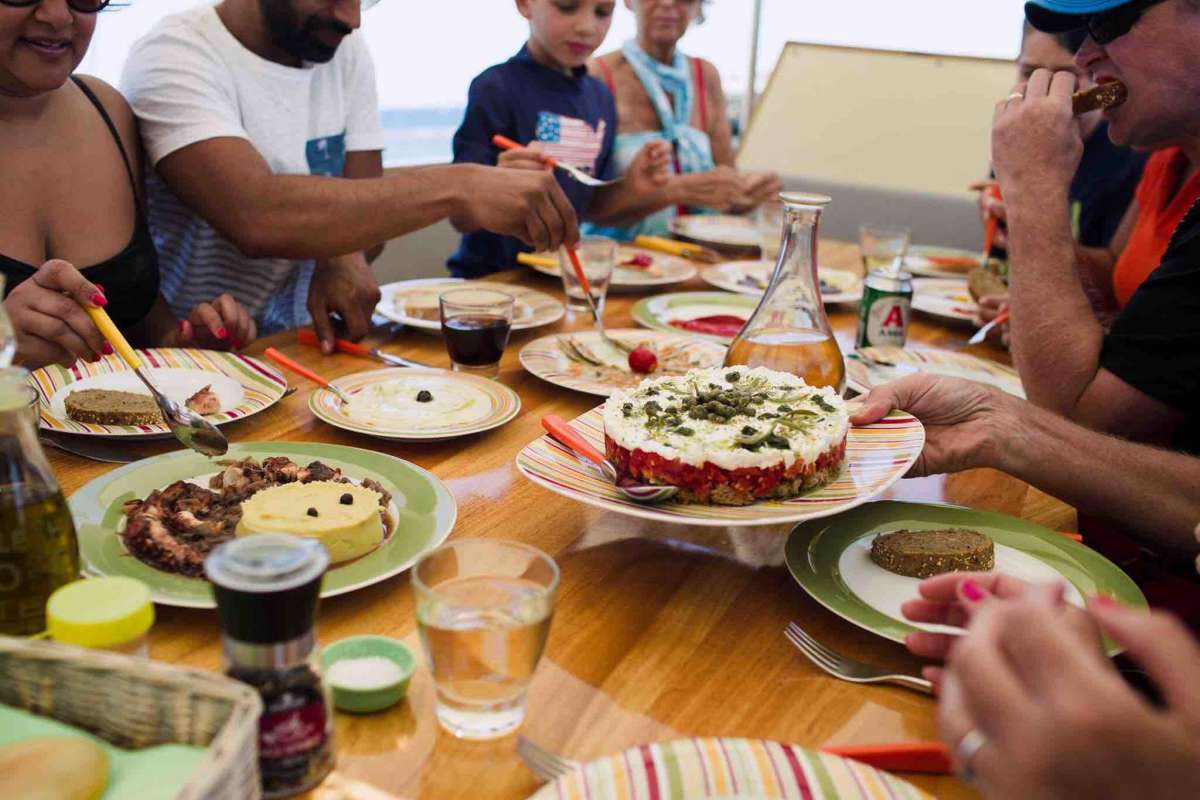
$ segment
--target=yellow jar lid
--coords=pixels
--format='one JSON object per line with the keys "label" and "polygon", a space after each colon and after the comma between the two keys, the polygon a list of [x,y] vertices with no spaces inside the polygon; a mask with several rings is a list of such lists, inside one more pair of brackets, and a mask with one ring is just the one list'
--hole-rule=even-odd
{"label": "yellow jar lid", "polygon": [[154,621],[154,610],[149,589],[142,582],[126,577],[103,577],[76,581],[60,588],[51,595],[47,603],[46,612],[48,634],[53,640],[84,647],[101,648],[117,646],[141,637],[149,630]]}

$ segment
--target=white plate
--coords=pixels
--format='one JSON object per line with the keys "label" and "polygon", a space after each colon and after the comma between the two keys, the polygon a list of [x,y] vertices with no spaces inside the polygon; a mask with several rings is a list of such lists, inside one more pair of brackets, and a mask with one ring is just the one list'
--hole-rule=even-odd
{"label": "white plate", "polygon": [[[714,287],[728,291],[758,297],[762,295],[774,267],[772,262],[760,260],[737,260],[714,265],[701,271],[701,278]],[[818,275],[823,285],[821,294],[824,303],[856,303],[861,300],[863,289],[861,277],[850,271],[819,266]]]}
{"label": "white plate", "polygon": [[960,322],[973,322],[978,312],[978,306],[971,297],[967,283],[962,280],[926,278],[913,279],[914,294],[912,304],[913,309],[942,319]]}
{"label": "white plate", "polygon": [[759,231],[754,221],[748,217],[724,214],[694,214],[677,216],[670,221],[669,228],[674,234],[700,243],[726,247],[750,248],[759,246]]}
{"label": "white plate", "polygon": [[[436,295],[456,288],[487,289],[503,292],[515,297],[513,330],[524,330],[551,324],[561,319],[566,314],[562,301],[546,293],[518,285],[482,280],[469,282],[456,278],[426,278],[390,283],[380,287],[381,298],[375,312],[392,321],[418,329],[432,331],[441,331],[440,315]],[[406,296],[416,297],[420,303],[420,310],[414,313],[405,302]]]}

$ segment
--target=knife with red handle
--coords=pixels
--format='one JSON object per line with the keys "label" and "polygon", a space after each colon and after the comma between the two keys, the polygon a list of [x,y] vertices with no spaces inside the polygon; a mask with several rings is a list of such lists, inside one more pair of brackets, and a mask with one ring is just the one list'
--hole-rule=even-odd
{"label": "knife with red handle", "polygon": [[953,770],[948,747],[940,741],[916,741],[888,744],[866,745],[847,745],[820,748],[824,752],[868,764],[884,771],[938,774],[952,774]]}
{"label": "knife with red handle", "polygon": [[[335,347],[338,351],[346,354],[379,360],[392,366],[405,367],[427,368],[428,365],[417,362],[395,355],[383,352],[377,348],[372,348],[343,339],[335,339]],[[314,330],[307,328],[297,329],[297,339],[298,343],[319,348],[321,343]]]}

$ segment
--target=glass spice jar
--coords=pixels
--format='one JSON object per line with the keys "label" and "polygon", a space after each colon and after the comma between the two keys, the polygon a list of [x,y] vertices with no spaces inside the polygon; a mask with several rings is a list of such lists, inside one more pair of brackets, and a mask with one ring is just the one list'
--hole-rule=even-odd
{"label": "glass spice jar", "polygon": [[332,703],[321,676],[314,625],[321,581],[330,558],[319,542],[284,534],[260,534],[236,539],[219,546],[205,561],[205,571],[214,588],[220,621],[226,674],[259,690],[264,707],[259,723],[259,760],[264,798],[289,798],[317,786],[334,766]]}

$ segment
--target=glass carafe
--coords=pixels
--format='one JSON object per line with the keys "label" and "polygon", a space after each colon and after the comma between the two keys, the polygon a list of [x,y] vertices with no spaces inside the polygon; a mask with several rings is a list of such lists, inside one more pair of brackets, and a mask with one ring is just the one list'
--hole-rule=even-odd
{"label": "glass carafe", "polygon": [[826,316],[819,290],[817,250],[819,221],[825,207],[832,199],[823,195],[800,193],[782,193],[780,197],[784,207],[781,249],[764,296],[751,317],[731,344],[726,359],[726,365],[762,366],[800,376],[811,386],[830,386],[840,393],[845,388],[845,368],[841,352]]}
{"label": "glass carafe", "polygon": [[37,400],[27,371],[21,368],[0,369],[0,634],[22,636],[41,633],[45,628],[45,607],[48,596],[61,586],[79,578],[79,557],[75,531],[69,510],[39,443]]}

